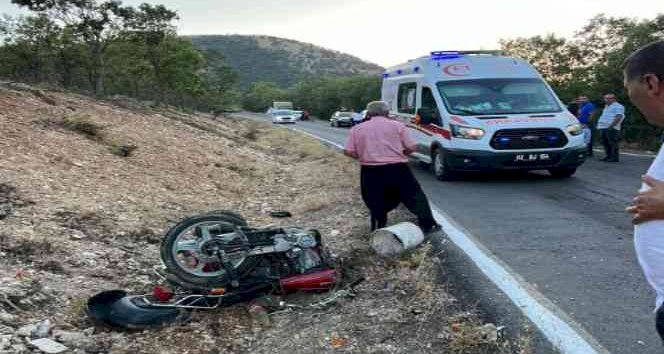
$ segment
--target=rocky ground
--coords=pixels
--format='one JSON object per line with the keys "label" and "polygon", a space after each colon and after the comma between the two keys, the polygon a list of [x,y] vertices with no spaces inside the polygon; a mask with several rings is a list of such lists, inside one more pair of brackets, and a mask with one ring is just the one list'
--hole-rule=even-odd
{"label": "rocky ground", "polygon": [[[529,353],[527,338],[509,341],[500,337],[500,329],[492,324],[483,324],[473,312],[461,308],[438,281],[444,268],[429,245],[397,260],[380,260],[369,250],[367,213],[359,197],[357,166],[351,161],[311,139],[283,129],[229,117],[188,114],[169,108],[154,109],[121,97],[102,101],[63,92],[45,91],[19,84],[0,83],[0,353],[39,353],[39,337],[61,344],[71,353],[466,353]],[[333,294],[297,294],[281,300],[302,305],[299,309],[271,313],[269,322],[253,319],[242,304],[213,311],[195,313],[187,324],[146,331],[118,331],[93,324],[85,314],[87,298],[102,290],[125,289],[133,293],[148,292],[159,281],[152,268],[159,264],[159,242],[167,229],[182,218],[215,209],[231,209],[244,215],[252,226],[293,225],[319,229],[332,253],[350,274],[367,278],[351,297],[342,297],[324,306],[306,306],[323,302]],[[284,220],[269,217],[271,210],[289,210],[294,216]],[[408,214],[399,210],[391,221],[408,219]]]}

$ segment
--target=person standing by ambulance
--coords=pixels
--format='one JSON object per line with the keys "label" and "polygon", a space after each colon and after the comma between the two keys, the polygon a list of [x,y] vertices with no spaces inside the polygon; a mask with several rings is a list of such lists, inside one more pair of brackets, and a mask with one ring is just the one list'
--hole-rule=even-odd
{"label": "person standing by ambulance", "polygon": [[600,132],[601,140],[605,150],[606,156],[600,161],[613,162],[619,162],[619,146],[621,126],[625,116],[625,111],[624,106],[617,102],[615,94],[611,93],[606,93],[604,97],[605,106],[599,119],[597,127]]}
{"label": "person standing by ambulance", "polygon": [[387,214],[401,202],[414,214],[418,217],[419,226],[426,233],[431,233],[440,229],[434,218],[427,198],[408,166],[408,155],[415,150],[415,142],[410,136],[404,124],[389,118],[389,105],[383,101],[375,101],[368,104],[366,121],[352,128],[348,137],[344,151],[345,155],[359,160],[361,167],[361,188],[362,198],[371,213],[371,230],[385,227],[387,223]]}
{"label": "person standing by ambulance", "polygon": [[[655,322],[657,331],[664,342],[664,187],[664,147],[662,147],[643,179],[643,184],[641,190],[627,209],[629,213],[633,214],[634,232],[634,243],[637,257],[647,280],[656,292],[655,309]],[[645,46],[635,52],[626,59],[624,73],[624,81],[631,101],[641,112],[649,123],[659,127],[664,127],[664,39]]]}
{"label": "person standing by ambulance", "polygon": [[579,107],[577,118],[583,127],[584,133],[584,137],[588,150],[587,155],[592,157],[593,153],[593,147],[592,124],[592,115],[595,110],[595,105],[589,100],[587,96],[580,96],[577,100]]}

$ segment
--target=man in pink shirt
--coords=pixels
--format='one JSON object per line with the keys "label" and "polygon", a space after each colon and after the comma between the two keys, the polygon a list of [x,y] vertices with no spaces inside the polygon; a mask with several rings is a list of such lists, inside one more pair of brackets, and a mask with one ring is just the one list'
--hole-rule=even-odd
{"label": "man in pink shirt", "polygon": [[361,167],[361,188],[363,200],[371,212],[371,229],[386,227],[388,212],[396,207],[399,203],[403,203],[411,212],[417,216],[420,227],[427,233],[441,229],[434,219],[427,199],[419,184],[413,175],[408,165],[408,155],[415,150],[415,143],[408,133],[406,126],[402,123],[392,119],[387,118],[389,114],[389,106],[384,101],[374,101],[367,105],[367,120],[351,129],[344,151],[345,155],[359,160]]}

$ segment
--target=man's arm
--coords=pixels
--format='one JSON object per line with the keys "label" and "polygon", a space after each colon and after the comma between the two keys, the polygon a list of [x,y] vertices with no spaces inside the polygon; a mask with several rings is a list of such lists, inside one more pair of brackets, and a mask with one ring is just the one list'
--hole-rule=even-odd
{"label": "man's arm", "polygon": [[643,182],[651,188],[646,191],[638,193],[633,200],[631,205],[625,210],[633,215],[632,223],[637,224],[653,220],[664,220],[664,182],[658,180],[650,176],[647,175],[642,177]]}
{"label": "man's arm", "polygon": [[399,133],[400,137],[403,147],[404,147],[403,152],[405,155],[409,155],[415,151],[416,149],[416,143],[409,134],[408,129],[405,125],[401,125]]}
{"label": "man's arm", "polygon": [[355,130],[353,129],[352,128],[348,136],[344,150],[344,155],[350,157],[354,159],[358,159],[358,155],[356,150],[355,141]]}
{"label": "man's arm", "polygon": [[610,125],[609,126],[610,129],[614,128],[617,125],[622,121],[623,117],[623,115],[622,114],[619,114],[615,115],[614,119]]}
{"label": "man's arm", "polygon": [[354,159],[357,159],[358,157],[356,153],[352,151],[344,149],[344,155],[350,157]]}

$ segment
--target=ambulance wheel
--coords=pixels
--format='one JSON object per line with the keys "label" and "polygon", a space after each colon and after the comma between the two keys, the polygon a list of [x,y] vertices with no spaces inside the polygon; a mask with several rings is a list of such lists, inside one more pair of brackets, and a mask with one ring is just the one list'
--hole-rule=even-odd
{"label": "ambulance wheel", "polygon": [[450,169],[448,164],[443,153],[439,149],[435,149],[432,154],[432,161],[431,168],[433,173],[438,180],[447,181],[454,179],[454,172]]}
{"label": "ambulance wheel", "polygon": [[563,167],[561,168],[557,168],[549,169],[548,171],[552,177],[557,178],[568,178],[570,177],[576,172],[577,168],[575,167]]}

